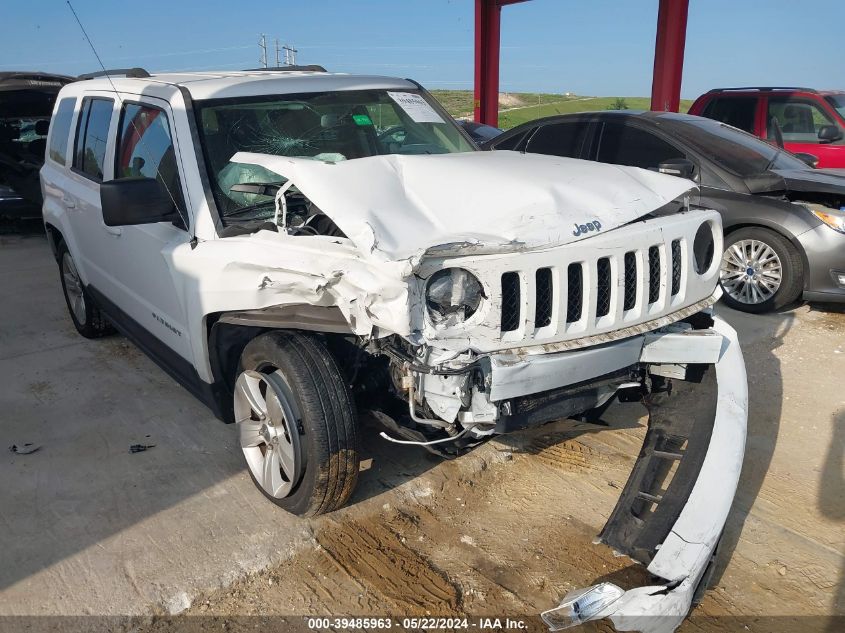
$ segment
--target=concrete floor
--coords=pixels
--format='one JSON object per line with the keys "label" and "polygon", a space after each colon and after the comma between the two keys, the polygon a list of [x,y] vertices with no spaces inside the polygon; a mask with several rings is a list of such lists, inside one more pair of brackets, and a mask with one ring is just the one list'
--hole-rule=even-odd
{"label": "concrete floor", "polygon": [[[31,455],[0,454],[0,615],[121,614],[177,613],[209,594],[226,595],[229,586],[261,570],[276,568],[313,549],[323,523],[294,519],[262,498],[249,480],[236,447],[234,429],[215,420],[209,412],[120,336],[90,342],[77,335],[66,313],[56,268],[43,237],[0,236],[0,446],[34,444],[42,447]],[[746,467],[723,547],[729,554],[722,564],[714,599],[728,613],[744,615],[780,606],[782,613],[845,614],[844,497],[845,403],[840,381],[845,369],[845,314],[806,306],[787,313],[755,317],[720,309],[741,333],[752,390]],[[369,450],[376,466],[364,472],[350,510],[336,514],[339,520],[448,493],[450,484],[490,465],[483,455],[443,465],[416,449],[388,446],[372,437]],[[572,510],[586,534],[602,526],[582,503]],[[130,444],[156,445],[145,453],[129,454]],[[569,478],[570,495],[578,497],[579,479]]]}
{"label": "concrete floor", "polygon": [[[233,426],[222,423],[122,336],[91,341],[78,336],[67,314],[56,265],[43,236],[0,236],[0,447],[0,615],[131,615],[155,612],[176,613],[188,607],[194,597],[288,558],[314,543],[311,524],[279,510],[255,490],[243,463]],[[387,446],[380,440],[372,442],[381,469],[362,473],[353,503],[410,481],[436,464],[427,453],[411,448]],[[5,448],[28,443],[42,447],[30,455],[13,454]],[[130,454],[132,444],[155,445],[148,451]]]}

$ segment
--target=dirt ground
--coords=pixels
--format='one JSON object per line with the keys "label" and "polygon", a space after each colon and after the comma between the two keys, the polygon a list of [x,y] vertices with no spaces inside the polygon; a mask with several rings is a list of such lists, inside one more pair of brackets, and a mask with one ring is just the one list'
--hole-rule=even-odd
{"label": "dirt ground", "polygon": [[[247,578],[196,602],[186,614],[206,616],[193,622],[214,628],[222,622],[233,631],[253,629],[257,616],[301,614],[342,616],[413,615],[467,616],[481,628],[483,616],[522,619],[531,630],[546,630],[533,615],[556,604],[570,589],[608,579],[625,587],[649,581],[643,568],[592,541],[615,503],[643,439],[644,410],[638,404],[616,405],[609,416],[633,423],[623,430],[597,432],[600,428],[586,424],[575,433],[559,431],[554,425],[489,444],[460,459],[435,465],[420,485],[406,485],[312,522],[314,546],[283,564]],[[804,306],[783,314],[753,317],[721,309],[742,335],[750,385],[749,438],[740,488],[721,548],[720,563],[713,585],[681,631],[842,631],[845,620],[826,617],[844,614],[845,486],[842,457],[845,452],[845,315],[832,306]],[[583,628],[598,631],[614,630],[605,621]],[[301,619],[290,618],[287,628],[308,627]]]}

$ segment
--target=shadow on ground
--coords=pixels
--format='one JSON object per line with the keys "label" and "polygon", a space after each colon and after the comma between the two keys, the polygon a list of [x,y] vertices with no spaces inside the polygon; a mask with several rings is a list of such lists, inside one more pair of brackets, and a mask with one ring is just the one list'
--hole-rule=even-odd
{"label": "shadow on ground", "polygon": [[[820,475],[820,490],[818,503],[821,513],[826,517],[843,525],[845,531],[845,408],[834,415],[833,424],[833,436]],[[845,616],[845,567],[841,572],[832,605],[831,616]],[[841,633],[843,621],[839,619],[838,621],[831,620],[827,633]]]}

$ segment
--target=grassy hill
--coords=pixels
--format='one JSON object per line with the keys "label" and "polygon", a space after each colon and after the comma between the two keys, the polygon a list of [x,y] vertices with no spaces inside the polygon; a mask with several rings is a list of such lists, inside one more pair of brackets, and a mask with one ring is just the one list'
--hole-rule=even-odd
{"label": "grassy hill", "polygon": [[[528,121],[547,116],[609,109],[615,105],[619,99],[623,99],[628,109],[649,109],[650,99],[646,97],[596,97],[541,93],[501,93],[499,100],[499,127],[507,129]],[[454,117],[471,117],[473,112],[473,92],[468,90],[431,90],[434,95]],[[692,104],[692,100],[681,100],[680,112],[686,112]]]}

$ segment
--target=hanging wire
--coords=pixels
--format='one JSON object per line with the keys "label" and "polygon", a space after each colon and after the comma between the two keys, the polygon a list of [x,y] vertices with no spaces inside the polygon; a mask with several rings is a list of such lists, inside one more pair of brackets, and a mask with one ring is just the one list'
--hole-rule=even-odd
{"label": "hanging wire", "polygon": [[[93,43],[83,25],[70,0],[65,0],[67,4],[104,73],[122,108],[124,107],[124,101],[120,95]],[[184,224],[187,230],[190,231],[190,226],[189,219],[180,207],[173,193],[170,189],[159,169],[159,165],[156,165],[156,173],[158,180],[163,186],[171,200],[177,212]],[[143,149],[148,150],[145,143],[143,135],[132,118],[129,122],[133,128]],[[172,133],[168,128],[168,133],[171,143],[173,143]]]}

